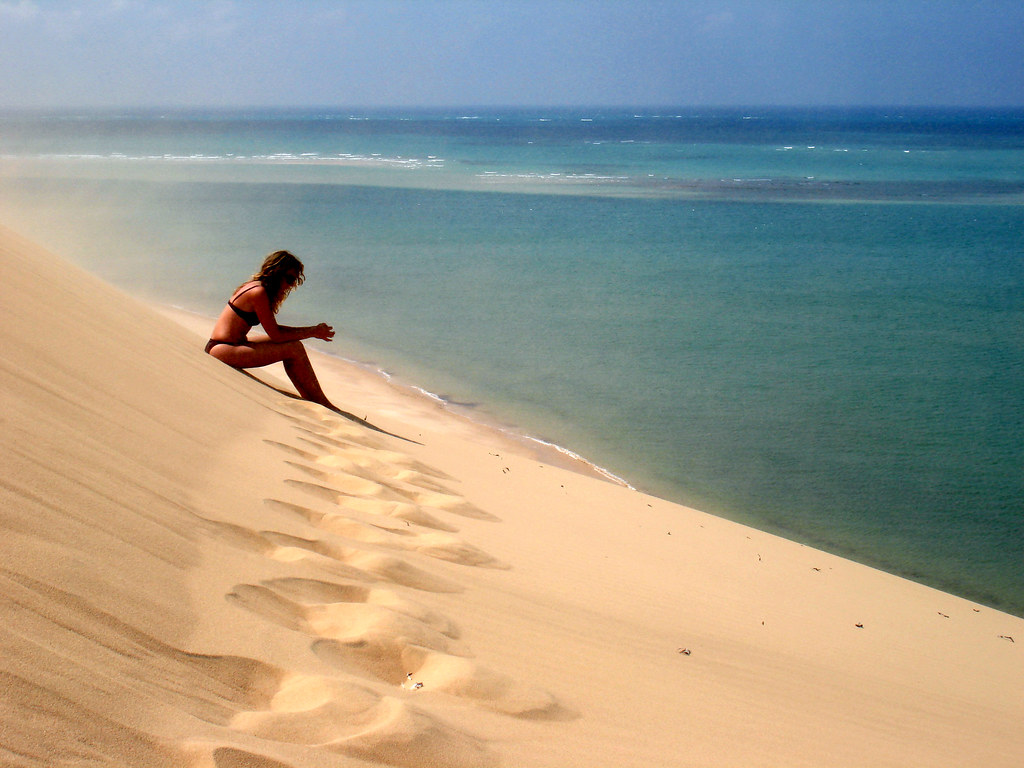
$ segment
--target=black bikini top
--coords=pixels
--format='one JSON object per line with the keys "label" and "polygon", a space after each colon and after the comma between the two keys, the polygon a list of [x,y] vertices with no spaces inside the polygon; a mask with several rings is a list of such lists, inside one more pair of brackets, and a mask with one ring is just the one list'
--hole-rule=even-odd
{"label": "black bikini top", "polygon": [[[229,298],[228,306],[245,322],[251,327],[259,324],[259,319],[256,311],[247,311],[237,307]],[[257,283],[242,291],[234,297],[236,299],[245,293],[260,285]]]}

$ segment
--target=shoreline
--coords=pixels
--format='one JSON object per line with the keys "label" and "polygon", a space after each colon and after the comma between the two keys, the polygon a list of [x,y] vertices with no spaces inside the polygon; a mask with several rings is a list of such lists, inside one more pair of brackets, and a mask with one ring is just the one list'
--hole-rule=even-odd
{"label": "shoreline", "polygon": [[[605,480],[613,484],[633,490],[638,490],[631,483],[567,447],[524,432],[511,425],[503,424],[497,419],[481,418],[464,407],[413,383],[408,382],[375,364],[352,359],[326,351],[321,345],[309,344],[306,351],[333,370],[333,376],[345,376],[349,369],[367,377],[378,386],[390,388],[401,397],[420,398],[424,406],[438,406],[453,418],[466,421],[482,433],[515,444],[539,461],[587,476]],[[154,310],[204,339],[216,319],[177,305],[149,303]],[[279,365],[252,371],[273,371],[274,379],[286,387],[291,386]],[[323,366],[317,364],[316,371]]]}

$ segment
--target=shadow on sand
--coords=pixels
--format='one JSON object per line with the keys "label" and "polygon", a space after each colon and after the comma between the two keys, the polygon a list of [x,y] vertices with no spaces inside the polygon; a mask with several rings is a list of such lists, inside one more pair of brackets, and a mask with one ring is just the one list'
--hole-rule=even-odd
{"label": "shadow on sand", "polygon": [[[375,425],[368,421],[342,409],[336,407],[327,409],[340,416],[378,433],[417,445],[424,445],[415,440],[388,431]],[[291,399],[305,402],[302,398],[292,392],[280,388],[254,375],[247,370],[240,370],[239,372],[267,387]]]}

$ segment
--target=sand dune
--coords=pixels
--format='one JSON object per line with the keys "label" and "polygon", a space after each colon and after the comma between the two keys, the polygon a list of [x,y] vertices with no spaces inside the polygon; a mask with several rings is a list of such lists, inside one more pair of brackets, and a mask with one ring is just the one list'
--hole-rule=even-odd
{"label": "sand dune", "polygon": [[1019,766],[1024,759],[1024,620],[572,470],[356,367],[320,357],[327,393],[382,432],[289,397],[275,371],[245,377],[202,353],[203,329],[186,317],[178,324],[3,229],[0,233],[0,516],[0,766],[184,766],[188,768],[300,768],[304,766],[875,766]]}

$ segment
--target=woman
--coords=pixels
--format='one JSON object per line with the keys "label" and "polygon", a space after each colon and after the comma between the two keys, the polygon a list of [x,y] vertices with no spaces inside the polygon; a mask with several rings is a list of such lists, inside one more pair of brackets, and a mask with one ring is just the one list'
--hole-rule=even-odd
{"label": "woman", "polygon": [[[338,410],[327,398],[320,385],[302,343],[303,339],[314,338],[330,341],[334,335],[333,329],[325,323],[306,327],[290,327],[277,324],[275,315],[288,293],[303,282],[303,264],[288,251],[278,251],[266,257],[259,272],[247,282],[238,287],[217,320],[205,351],[222,362],[240,369],[265,366],[277,362],[283,362],[285,370],[302,398]],[[248,338],[249,329],[259,323],[267,334]]]}

